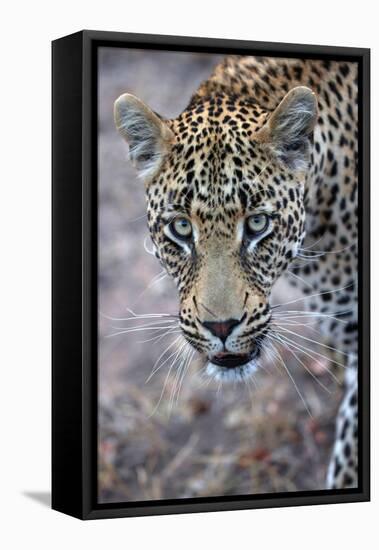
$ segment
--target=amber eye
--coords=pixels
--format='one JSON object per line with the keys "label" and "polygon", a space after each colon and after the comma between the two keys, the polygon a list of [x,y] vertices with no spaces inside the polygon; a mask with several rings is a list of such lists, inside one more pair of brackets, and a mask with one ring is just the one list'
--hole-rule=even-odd
{"label": "amber eye", "polygon": [[176,238],[183,240],[187,240],[191,239],[193,230],[191,223],[187,218],[183,217],[178,217],[171,221],[169,226],[172,233]]}
{"label": "amber eye", "polygon": [[264,213],[258,213],[248,217],[246,220],[246,230],[249,235],[254,237],[259,235],[263,233],[267,229],[269,222],[269,216]]}

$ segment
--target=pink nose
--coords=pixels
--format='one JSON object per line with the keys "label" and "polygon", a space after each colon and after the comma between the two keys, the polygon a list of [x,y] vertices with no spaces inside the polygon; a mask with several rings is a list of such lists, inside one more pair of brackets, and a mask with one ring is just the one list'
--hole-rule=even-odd
{"label": "pink nose", "polygon": [[202,323],[211,333],[219,338],[224,342],[232,331],[234,327],[238,325],[241,321],[234,319],[228,319],[230,320],[222,321],[211,322],[207,321]]}

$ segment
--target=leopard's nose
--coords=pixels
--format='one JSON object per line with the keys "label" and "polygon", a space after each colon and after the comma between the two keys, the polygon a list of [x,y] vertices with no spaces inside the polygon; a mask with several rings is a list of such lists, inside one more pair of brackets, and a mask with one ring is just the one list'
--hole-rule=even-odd
{"label": "leopard's nose", "polygon": [[204,327],[208,329],[211,333],[221,339],[224,344],[227,338],[235,327],[240,324],[240,320],[234,319],[229,319],[224,321],[205,321],[202,323]]}

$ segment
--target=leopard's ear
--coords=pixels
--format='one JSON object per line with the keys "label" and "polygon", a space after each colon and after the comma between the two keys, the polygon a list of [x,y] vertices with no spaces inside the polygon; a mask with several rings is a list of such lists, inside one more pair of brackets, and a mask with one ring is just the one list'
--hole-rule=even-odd
{"label": "leopard's ear", "polygon": [[172,143],[174,139],[174,135],[166,123],[145,104],[138,98],[130,94],[123,94],[115,101],[114,108],[114,118],[117,129],[127,142],[129,146],[129,154],[131,160],[139,172],[140,177],[144,179],[150,178],[156,174],[159,169],[164,158],[169,151]]}
{"label": "leopard's ear", "polygon": [[317,120],[317,100],[315,95],[312,90],[304,86],[300,86],[294,88],[288,92],[269,118],[261,130],[257,132],[256,139],[267,146],[273,155],[291,169],[298,171],[303,171],[307,169],[309,161],[310,138]]}

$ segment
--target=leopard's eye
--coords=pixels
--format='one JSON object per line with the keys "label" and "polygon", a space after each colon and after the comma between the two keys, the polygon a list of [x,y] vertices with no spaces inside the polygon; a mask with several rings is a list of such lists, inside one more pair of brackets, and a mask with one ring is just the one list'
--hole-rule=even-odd
{"label": "leopard's eye", "polygon": [[258,213],[248,217],[246,220],[246,230],[247,234],[253,237],[258,236],[264,232],[267,228],[269,224],[269,216],[264,213]]}
{"label": "leopard's eye", "polygon": [[193,231],[191,222],[187,218],[183,217],[176,217],[169,225],[171,231],[174,236],[179,239],[187,241],[191,239]]}

